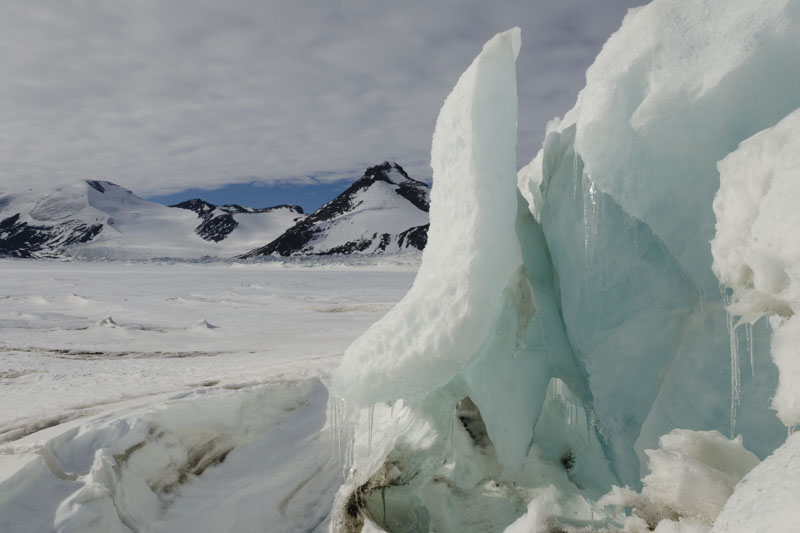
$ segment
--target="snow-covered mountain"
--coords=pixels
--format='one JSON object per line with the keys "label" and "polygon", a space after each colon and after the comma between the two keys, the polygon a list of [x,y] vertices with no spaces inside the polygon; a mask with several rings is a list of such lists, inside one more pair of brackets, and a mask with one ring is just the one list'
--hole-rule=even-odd
{"label": "snow-covered mountain", "polygon": [[[195,229],[196,233],[206,241],[220,242],[227,239],[237,243],[237,248],[275,235],[275,230],[282,229],[303,218],[304,212],[300,206],[287,204],[264,208],[256,209],[235,204],[216,206],[198,198],[176,204],[169,207],[186,209],[195,212],[202,221]],[[271,231],[265,232],[265,226],[268,222]]]}
{"label": "snow-covered mountain", "polygon": [[108,181],[87,180],[68,186],[55,188],[45,193],[30,191],[21,194],[0,196],[0,255],[19,257],[51,257],[65,255],[94,258],[200,257],[205,255],[234,256],[277,236],[303,216],[302,209],[296,206],[281,206],[263,209],[251,209],[238,206],[216,206],[200,200],[191,200],[176,207],[169,207],[142,199],[130,191]]}
{"label": "snow-covered mountain", "polygon": [[242,257],[250,257],[276,254],[281,256],[298,255],[311,255],[387,253],[423,249],[427,240],[430,189],[426,184],[412,179],[396,162],[385,162],[370,168],[345,191],[312,214],[300,220],[278,238],[259,248],[253,249]]}
{"label": "snow-covered mountain", "polygon": [[256,209],[235,204],[217,206],[198,198],[167,206],[140,198],[131,191],[107,181],[86,180],[42,193],[38,191],[0,195],[0,255],[25,258],[69,256],[85,258],[123,259],[164,257],[183,258],[277,255],[311,255],[387,253],[423,249],[427,239],[429,186],[413,179],[396,163],[385,162],[369,169],[344,192],[307,217],[298,205],[285,205]]}

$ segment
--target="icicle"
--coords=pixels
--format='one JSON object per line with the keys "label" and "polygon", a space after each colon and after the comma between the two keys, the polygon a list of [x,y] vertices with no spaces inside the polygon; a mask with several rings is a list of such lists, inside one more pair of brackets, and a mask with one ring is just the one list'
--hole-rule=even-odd
{"label": "icicle", "polygon": [[589,312],[593,319],[593,325],[595,329],[599,328],[601,308],[599,298],[599,291],[595,288],[599,285],[598,274],[596,270],[596,252],[600,214],[599,209],[599,190],[591,175],[584,171],[582,184],[583,192],[583,219],[584,241],[584,276],[585,294]]}
{"label": "icicle", "polygon": [[343,475],[346,479],[351,472],[351,467],[354,462],[354,431],[349,431],[346,436],[345,444],[344,461]]}
{"label": "icicle", "polygon": [[328,404],[327,409],[327,413],[329,424],[329,429],[330,451],[331,456],[334,457],[336,452],[335,443],[336,426],[335,415],[335,398],[330,398]]}
{"label": "icicle", "polygon": [[578,419],[578,405],[575,401],[571,391],[567,385],[560,379],[554,377],[548,389],[548,395],[554,399],[560,401],[563,407],[563,414],[566,425],[571,428],[574,427]]}
{"label": "icicle", "polygon": [[740,401],[741,387],[741,380],[739,360],[739,354],[738,339],[736,329],[739,323],[734,321],[734,316],[729,313],[727,309],[730,304],[730,296],[726,288],[720,287],[721,294],[726,314],[728,328],[730,347],[731,376],[730,435],[731,439],[735,436],[736,416],[736,411]]}
{"label": "icicle", "polygon": [[733,320],[729,317],[729,332],[731,343],[731,432],[731,438],[735,437],[736,413],[736,409],[740,401],[741,385],[741,381],[736,326],[732,324]]}
{"label": "icicle", "polygon": [[753,328],[753,324],[747,323],[745,328],[747,344],[747,347],[749,355],[751,371],[751,377],[755,377],[754,352],[754,343]]}
{"label": "icicle", "polygon": [[336,411],[335,415],[336,425],[337,456],[340,462],[342,462],[342,445],[341,441],[342,431],[342,415],[341,410],[340,399],[336,398]]}
{"label": "icicle", "polygon": [[346,401],[342,398],[332,397],[329,403],[329,414],[331,422],[330,426],[331,434],[331,444],[332,452],[340,463],[343,476],[347,477],[349,468],[352,463],[349,451],[352,432],[348,424],[348,416],[346,410]]}
{"label": "icicle", "polygon": [[374,406],[370,406],[368,410],[368,453],[371,454],[371,448],[373,432],[374,414]]}
{"label": "icicle", "polygon": [[455,457],[454,446],[454,436],[455,426],[457,415],[457,409],[453,408],[453,414],[451,426],[450,444],[451,444],[450,455],[451,459]]}
{"label": "icicle", "polygon": [[336,404],[337,414],[336,412],[337,428],[337,451],[342,469],[343,478],[347,478],[353,461],[352,446],[353,448],[353,431],[351,418],[347,408],[346,400],[342,398],[337,398]]}
{"label": "icicle", "polygon": [[594,255],[598,229],[598,212],[597,199],[598,193],[596,185],[592,179],[590,174],[584,173],[583,179],[584,191],[583,213],[584,229],[584,252],[585,264],[588,271],[594,261]]}
{"label": "icicle", "polygon": [[570,400],[569,405],[570,412],[569,415],[569,424],[570,428],[574,428],[576,426],[578,418],[578,406],[574,401]]}
{"label": "icicle", "polygon": [[571,402],[567,401],[565,404],[566,414],[566,418],[567,426],[570,428],[574,427],[573,426],[572,411],[572,407]]}
{"label": "icicle", "polygon": [[626,239],[632,243],[633,248],[636,253],[638,253],[638,226],[639,228],[638,220],[624,212],[623,217],[624,231]]}
{"label": "icicle", "polygon": [[337,438],[338,434],[337,403],[339,398],[331,397],[329,401],[330,423],[330,434],[332,451],[338,459]]}
{"label": "icicle", "polygon": [[579,197],[579,192],[580,190],[579,185],[581,181],[582,177],[579,171],[578,156],[577,151],[575,151],[573,146],[573,197],[576,201]]}

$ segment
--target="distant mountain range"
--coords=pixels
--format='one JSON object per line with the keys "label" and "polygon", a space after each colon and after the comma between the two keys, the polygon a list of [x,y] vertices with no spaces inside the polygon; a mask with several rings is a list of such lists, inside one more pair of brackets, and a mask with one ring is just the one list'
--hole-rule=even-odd
{"label": "distant mountain range", "polygon": [[218,206],[200,199],[193,199],[171,206],[150,202],[111,182],[89,180],[43,192],[33,191],[12,195],[0,195],[0,257],[41,258],[66,256],[93,259],[197,258],[204,256],[233,257],[352,254],[380,254],[422,250],[427,240],[429,186],[413,179],[396,163],[385,162],[369,169],[344,192],[308,216],[298,205],[284,205],[255,209],[234,204]]}

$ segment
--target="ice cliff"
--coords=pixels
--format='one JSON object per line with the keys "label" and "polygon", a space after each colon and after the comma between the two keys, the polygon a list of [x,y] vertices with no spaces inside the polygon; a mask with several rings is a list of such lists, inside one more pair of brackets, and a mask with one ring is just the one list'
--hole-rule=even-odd
{"label": "ice cliff", "polygon": [[[800,1],[657,0],[630,12],[587,72],[587,83],[572,111],[548,124],[543,148],[520,173],[515,172],[516,92],[515,59],[520,49],[519,28],[495,36],[461,77],[439,113],[432,145],[433,184],[429,239],[417,279],[405,299],[348,348],[336,378],[330,414],[339,428],[338,445],[348,467],[348,480],[338,494],[331,526],[338,531],[503,531],[540,531],[622,527],[627,531],[708,531],[725,505],[714,531],[736,531],[723,525],[745,519],[724,503],[762,492],[768,472],[787,465],[793,453],[783,449],[748,473],[786,440],[787,426],[800,424],[800,367],[797,358],[800,246],[793,231],[798,227],[800,124]],[[632,516],[616,516],[603,503],[635,509]],[[791,483],[787,493],[800,497],[800,486]],[[706,503],[695,506],[694,493]]]}

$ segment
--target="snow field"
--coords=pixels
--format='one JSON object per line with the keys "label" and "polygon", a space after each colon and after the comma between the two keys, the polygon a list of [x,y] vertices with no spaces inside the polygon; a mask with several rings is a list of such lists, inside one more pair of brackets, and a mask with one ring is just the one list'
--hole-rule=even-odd
{"label": "snow field", "polygon": [[341,466],[327,428],[327,382],[346,345],[401,297],[414,278],[414,264],[291,266],[272,263],[242,264],[104,263],[0,261],[0,291],[0,399],[0,531],[255,531],[324,531],[334,492],[341,481]]}

